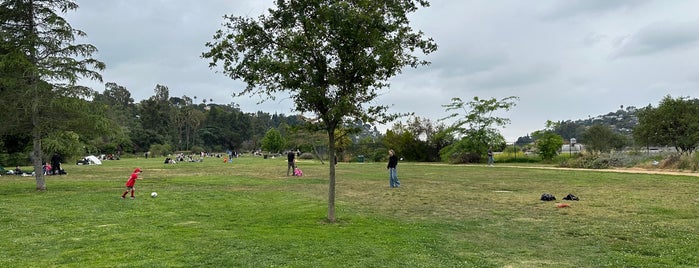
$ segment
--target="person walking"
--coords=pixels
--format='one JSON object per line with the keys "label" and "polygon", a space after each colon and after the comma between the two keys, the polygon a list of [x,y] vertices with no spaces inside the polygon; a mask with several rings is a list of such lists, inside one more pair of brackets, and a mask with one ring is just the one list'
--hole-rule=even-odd
{"label": "person walking", "polygon": [[126,196],[130,191],[131,195],[131,199],[135,199],[135,194],[134,196],[135,190],[135,183],[137,179],[140,179],[138,177],[141,172],[140,168],[136,168],[132,174],[130,176],[126,183],[126,191],[121,195],[121,199],[125,199]]}
{"label": "person walking", "polygon": [[387,166],[387,168],[389,171],[389,184],[390,188],[395,188],[400,187],[400,182],[397,177],[397,167],[398,159],[396,155],[395,154],[394,150],[390,149],[389,152],[389,158]]}
{"label": "person walking", "polygon": [[494,159],[492,147],[491,145],[488,149],[487,153],[488,159],[488,166],[492,167],[494,163]]}
{"label": "person walking", "polygon": [[291,170],[291,175],[294,175],[295,163],[295,154],[293,151],[289,151],[287,155],[288,165],[287,172],[287,176],[289,176]]}

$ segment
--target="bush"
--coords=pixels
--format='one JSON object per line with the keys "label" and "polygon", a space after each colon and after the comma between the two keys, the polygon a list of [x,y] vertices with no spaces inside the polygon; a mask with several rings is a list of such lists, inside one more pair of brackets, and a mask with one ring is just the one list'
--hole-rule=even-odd
{"label": "bush", "polygon": [[315,159],[315,158],[314,154],[306,152],[307,153],[302,153],[299,157],[299,159],[310,160]]}
{"label": "bush", "polygon": [[536,163],[540,162],[540,157],[536,156],[530,156],[526,155],[521,152],[516,153],[512,153],[512,150],[506,150],[506,152],[505,153],[497,154],[495,156],[495,162],[498,163]]}
{"label": "bush", "polygon": [[658,167],[664,169],[673,169],[688,170],[697,171],[699,168],[699,155],[695,153],[689,154],[676,153],[668,156],[666,158],[659,162]]}
{"label": "bush", "polygon": [[10,154],[0,154],[0,166],[4,166],[5,168],[9,169],[8,167],[12,167],[11,169],[14,169],[14,167],[19,166],[26,166],[31,165],[31,162],[28,153],[14,153]]}
{"label": "bush", "polygon": [[453,153],[448,159],[449,163],[456,164],[478,163],[482,162],[481,161],[481,157],[479,154],[470,152],[459,152],[457,153]]}
{"label": "bush", "polygon": [[195,145],[196,146],[192,146],[191,151],[190,149],[191,153],[198,154],[202,152],[206,152],[206,151],[203,147]]}
{"label": "bush", "polygon": [[152,144],[150,148],[150,153],[151,151],[153,157],[157,157],[166,156],[173,153],[173,151],[172,147],[168,144]]}
{"label": "bush", "polygon": [[570,158],[560,162],[559,167],[577,168],[598,169],[606,169],[612,167],[618,167],[622,161],[620,161],[607,155],[595,155],[590,154],[575,158]]}
{"label": "bush", "polygon": [[635,154],[621,154],[618,153],[614,154],[581,154],[577,157],[570,158],[563,160],[558,165],[562,167],[577,168],[600,169],[619,167],[625,167],[627,168],[637,166],[648,161],[648,156],[646,156]]}
{"label": "bush", "polygon": [[369,159],[374,162],[382,162],[387,160],[388,158],[388,150],[385,148],[375,149],[370,155],[368,155],[366,159],[364,160]]}

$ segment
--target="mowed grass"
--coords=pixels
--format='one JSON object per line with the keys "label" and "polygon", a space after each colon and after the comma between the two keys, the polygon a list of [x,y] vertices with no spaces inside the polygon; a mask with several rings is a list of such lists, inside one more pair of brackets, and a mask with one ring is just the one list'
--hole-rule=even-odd
{"label": "mowed grass", "polygon": [[[69,175],[47,177],[47,192],[36,192],[34,177],[0,176],[0,267],[438,267],[699,267],[699,178],[692,176],[633,174],[585,171],[411,163],[401,162],[397,172],[403,186],[397,189],[389,189],[385,163],[340,163],[337,167],[336,223],[327,223],[328,165],[315,161],[300,161],[304,177],[287,177],[285,158],[267,159],[244,157],[226,165],[218,158],[208,158],[202,163],[162,164],[162,159],[126,159],[106,162],[99,166],[64,166]],[[135,166],[145,170],[137,182],[136,200],[120,200],[124,183]],[[559,199],[555,202],[539,202],[540,194],[553,193]],[[559,200],[568,193],[578,195],[580,202]],[[556,203],[570,203],[570,208],[557,208]],[[148,196],[153,190],[160,194],[156,199]]]}

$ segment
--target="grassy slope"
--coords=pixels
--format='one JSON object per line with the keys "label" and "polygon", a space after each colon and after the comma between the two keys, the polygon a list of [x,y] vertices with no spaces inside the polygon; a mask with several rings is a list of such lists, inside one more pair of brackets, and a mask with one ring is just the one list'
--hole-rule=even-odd
{"label": "grassy slope", "polygon": [[[240,158],[228,165],[214,158],[201,163],[162,164],[161,159],[127,159],[107,162],[100,166],[65,166],[69,175],[47,177],[47,192],[35,192],[33,177],[0,176],[0,232],[0,267],[163,267],[186,266],[241,267],[336,267],[571,267],[616,266],[673,267],[699,265],[699,224],[699,200],[696,196],[699,183],[696,177],[558,170],[406,163],[399,164],[400,189],[389,189],[385,163],[339,163],[337,185],[337,223],[329,224],[324,221],[327,210],[327,166],[313,161],[300,162],[305,177],[286,177],[285,159]],[[137,166],[145,170],[137,184],[137,200],[122,200],[118,197],[131,170]],[[537,199],[544,191],[561,198],[570,192],[582,199],[565,209],[557,209],[554,202],[542,202]],[[159,198],[147,197],[151,191],[158,191]]]}

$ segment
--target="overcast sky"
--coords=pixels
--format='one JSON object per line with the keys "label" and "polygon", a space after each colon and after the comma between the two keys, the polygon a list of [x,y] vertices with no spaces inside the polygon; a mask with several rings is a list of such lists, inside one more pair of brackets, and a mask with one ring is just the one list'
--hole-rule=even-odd
{"label": "overcast sky", "polygon": [[[547,120],[555,121],[584,119],[617,110],[621,107],[656,105],[665,95],[699,97],[699,1],[689,0],[539,0],[535,1],[507,0],[431,0],[431,7],[419,10],[412,17],[411,25],[435,40],[439,47],[438,52],[423,57],[433,64],[415,69],[405,69],[403,74],[391,79],[391,87],[382,91],[378,104],[392,105],[392,112],[414,112],[416,116],[437,120],[447,115],[442,106],[456,96],[468,101],[475,96],[484,98],[516,96],[520,98],[513,110],[498,115],[510,118],[512,122],[501,131],[509,142],[544,127]],[[224,15],[257,17],[273,5],[274,0],[108,0],[76,0],[80,8],[65,15],[74,28],[85,31],[88,36],[83,42],[95,45],[100,51],[94,56],[108,65],[103,74],[104,82],[114,82],[127,88],[136,102],[152,97],[156,84],[168,86],[171,97],[196,96],[199,102],[204,98],[220,104],[238,103],[243,111],[294,114],[290,100],[284,99],[260,104],[257,97],[232,97],[245,86],[208,68],[208,61],[199,57],[206,49],[205,44],[221,26]],[[102,92],[104,85],[84,80],[82,83]]]}

